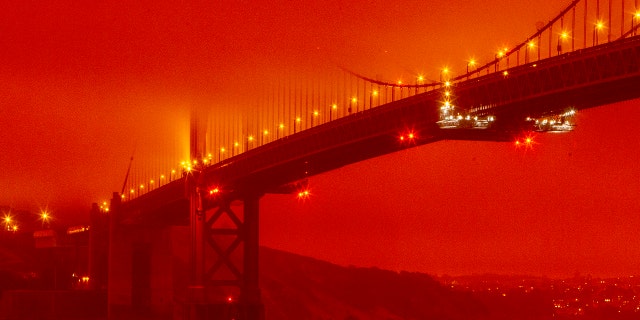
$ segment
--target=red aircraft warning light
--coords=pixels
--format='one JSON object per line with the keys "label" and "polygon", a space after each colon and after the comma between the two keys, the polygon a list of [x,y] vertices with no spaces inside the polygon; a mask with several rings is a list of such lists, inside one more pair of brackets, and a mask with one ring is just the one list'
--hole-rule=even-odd
{"label": "red aircraft warning light", "polygon": [[413,141],[416,137],[415,133],[411,132],[408,132],[408,133],[401,135],[400,135],[399,139],[401,142],[408,141]]}
{"label": "red aircraft warning light", "polygon": [[298,199],[307,199],[309,197],[310,193],[310,191],[305,189],[298,192]]}

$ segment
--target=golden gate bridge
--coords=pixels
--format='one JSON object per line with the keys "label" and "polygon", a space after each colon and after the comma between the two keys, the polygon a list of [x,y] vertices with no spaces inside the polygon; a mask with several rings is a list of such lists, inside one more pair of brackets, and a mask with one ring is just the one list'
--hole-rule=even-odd
{"label": "golden gate bridge", "polygon": [[[306,182],[311,176],[374,157],[437,141],[455,139],[497,141],[516,141],[518,145],[530,143],[520,135],[527,130],[548,131],[567,131],[573,129],[572,117],[578,110],[640,97],[640,9],[636,0],[574,0],[547,24],[540,24],[534,33],[515,46],[500,48],[483,63],[474,58],[467,61],[463,73],[457,74],[443,66],[436,81],[417,74],[412,80],[385,81],[341,67],[318,72],[313,80],[285,72],[275,84],[265,85],[254,92],[258,98],[248,105],[243,101],[216,109],[192,111],[190,127],[189,159],[161,160],[166,167],[138,165],[144,173],[133,173],[120,192],[115,192],[110,202],[95,207],[95,215],[109,211],[109,244],[92,251],[92,260],[109,255],[109,271],[92,271],[91,277],[94,288],[108,287],[110,315],[126,314],[132,310],[172,314],[179,319],[224,318],[263,319],[258,282],[258,246],[259,198],[266,193],[284,193],[307,197]],[[174,286],[156,287],[164,278],[189,280]],[[173,268],[175,256],[183,260],[187,268]]]}

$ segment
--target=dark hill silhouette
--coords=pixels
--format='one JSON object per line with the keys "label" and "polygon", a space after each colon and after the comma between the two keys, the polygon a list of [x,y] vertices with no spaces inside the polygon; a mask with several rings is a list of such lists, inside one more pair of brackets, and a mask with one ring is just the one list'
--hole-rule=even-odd
{"label": "dark hill silhouette", "polygon": [[489,319],[489,312],[482,302],[468,292],[455,291],[443,286],[430,276],[422,273],[396,272],[374,268],[344,267],[307,257],[262,247],[260,261],[261,265],[260,282],[267,320],[276,319],[282,320],[291,319],[382,319],[386,320],[405,319],[441,319],[446,320],[469,319]]}

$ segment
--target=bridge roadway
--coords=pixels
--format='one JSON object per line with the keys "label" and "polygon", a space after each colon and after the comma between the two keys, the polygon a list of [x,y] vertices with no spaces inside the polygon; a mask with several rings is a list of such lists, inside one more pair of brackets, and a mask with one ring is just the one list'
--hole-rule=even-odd
{"label": "bridge roadway", "polygon": [[[336,168],[407,148],[448,139],[511,141],[522,128],[525,117],[552,112],[559,112],[568,108],[579,110],[640,97],[640,35],[508,69],[506,74],[499,72],[455,83],[450,88],[456,110],[464,109],[472,115],[493,115],[497,119],[490,129],[441,129],[436,125],[445,87],[397,101],[326,123],[253,149],[179,179],[130,201],[121,204],[119,221],[124,224],[155,223],[189,225],[189,200],[187,179],[197,179],[200,185],[219,188],[221,194],[240,199],[245,192],[262,193],[281,192],[283,186]],[[400,141],[399,137],[413,131],[415,138]],[[216,206],[210,201],[205,204],[205,209]]]}

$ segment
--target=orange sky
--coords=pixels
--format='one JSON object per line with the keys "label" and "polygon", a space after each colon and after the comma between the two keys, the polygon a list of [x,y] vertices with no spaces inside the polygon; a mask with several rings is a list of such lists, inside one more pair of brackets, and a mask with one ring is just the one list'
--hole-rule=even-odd
{"label": "orange sky", "polygon": [[[20,1],[3,3],[0,18],[0,204],[29,209],[48,206],[63,220],[85,214],[92,202],[101,201],[120,190],[129,159],[135,149],[136,159],[171,158],[185,153],[187,111],[190,107],[221,108],[230,97],[254,96],[256,85],[266,81],[278,69],[305,71],[320,66],[340,64],[365,75],[393,80],[424,74],[428,79],[437,79],[441,68],[448,65],[456,75],[463,72],[466,60],[473,57],[482,62],[492,59],[496,49],[522,41],[535,31],[536,22],[549,20],[570,1],[433,1],[202,1],[181,5],[162,1],[106,1],[99,3]],[[312,179],[313,199],[302,206],[294,200],[268,196],[263,199],[262,243],[340,263],[441,273],[501,272],[570,275],[576,272],[603,274],[640,274],[636,262],[640,256],[637,213],[640,209],[639,144],[632,119],[638,119],[640,102],[636,101],[581,112],[577,130],[567,135],[541,135],[534,151],[515,150],[508,143],[442,142],[356,164]]]}

